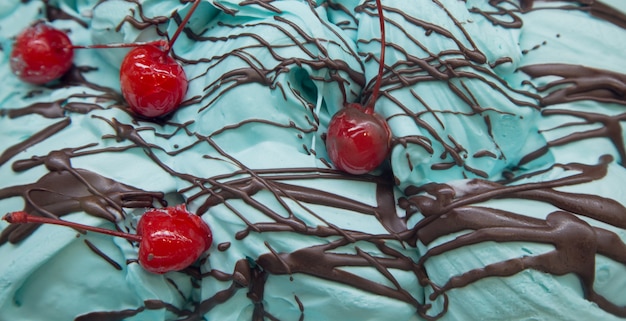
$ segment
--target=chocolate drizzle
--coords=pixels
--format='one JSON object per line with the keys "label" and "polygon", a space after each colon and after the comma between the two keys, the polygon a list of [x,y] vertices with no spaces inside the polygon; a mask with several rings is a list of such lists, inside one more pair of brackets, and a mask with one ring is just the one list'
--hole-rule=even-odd
{"label": "chocolate drizzle", "polygon": [[41,142],[50,137],[55,133],[60,131],[71,123],[71,119],[67,118],[63,120],[52,125],[37,133],[29,138],[18,144],[10,147],[3,151],[0,157],[0,165],[4,164],[13,157],[27,148]]}
{"label": "chocolate drizzle", "polygon": [[[57,217],[80,211],[114,222],[123,217],[123,208],[140,208],[151,207],[155,200],[162,200],[162,193],[156,192],[147,192],[117,182],[90,171],[66,167],[68,158],[62,157],[67,155],[68,151],[52,152],[45,161],[59,166],[33,184],[23,185],[0,189],[0,199],[12,197],[22,197],[26,205],[24,210],[30,213],[44,216]],[[0,236],[0,245],[8,241],[14,243],[20,241],[35,229],[38,225],[28,224],[22,225],[12,225],[3,230]]]}
{"label": "chocolate drizzle", "polygon": [[[516,241],[546,243],[554,245],[554,250],[534,256],[525,256],[487,265],[450,278],[444,285],[432,285],[433,291],[429,299],[434,300],[452,289],[462,287],[487,277],[508,277],[527,269],[532,269],[556,275],[577,274],[584,291],[585,298],[597,304],[604,310],[621,317],[626,317],[626,307],[616,305],[594,290],[596,254],[601,254],[619,263],[626,264],[626,245],[616,233],[593,226],[577,217],[581,215],[621,228],[626,228],[626,208],[616,201],[589,194],[560,192],[556,188],[574,185],[601,179],[606,175],[607,167],[612,161],[612,157],[604,156],[597,165],[569,164],[561,166],[564,170],[576,172],[570,176],[552,181],[514,185],[502,184],[479,180],[468,181],[469,193],[458,196],[454,188],[446,185],[427,186],[408,195],[406,200],[400,203],[408,210],[416,208],[427,217],[416,226],[418,239],[427,245],[439,237],[466,230],[472,231],[451,241],[430,248],[419,260],[420,267],[433,257],[462,247],[487,241],[506,242]],[[491,208],[479,204],[492,199],[529,199],[554,205],[559,209],[550,213],[544,220],[508,211]],[[430,284],[422,280],[424,285]]]}
{"label": "chocolate drizzle", "polygon": [[[279,5],[270,0],[242,1],[240,5],[271,12],[273,19],[238,24],[216,23],[215,27],[233,31],[229,35],[218,37],[188,29],[185,34],[198,43],[228,44],[240,41],[246,45],[213,57],[192,58],[176,56],[183,63],[206,67],[204,76],[226,69],[184,104],[183,108],[195,108],[200,114],[216,107],[222,98],[249,84],[259,85],[302,110],[303,119],[246,118],[207,132],[198,129],[203,117],[179,121],[173,118],[152,122],[132,118],[123,107],[123,101],[116,91],[88,82],[83,75],[94,67],[75,67],[58,85],[86,87],[101,95],[72,95],[64,99],[35,103],[20,108],[0,110],[0,120],[6,122],[30,115],[59,120],[28,138],[5,149],[0,156],[0,166],[9,166],[16,173],[45,169],[45,173],[33,183],[0,188],[0,199],[21,198],[30,213],[55,217],[81,212],[121,225],[126,209],[163,205],[172,194],[195,206],[198,215],[212,217],[216,208],[225,210],[243,223],[243,228],[215,246],[222,254],[237,250],[241,242],[267,235],[316,240],[309,246],[285,252],[266,239],[263,244],[267,250],[257,257],[241,257],[229,272],[213,269],[204,260],[202,274],[195,267],[185,271],[197,291],[201,281],[226,283],[226,287],[198,298],[189,298],[183,308],[160,300],[147,300],[140,307],[115,311],[95,311],[79,316],[75,320],[123,320],[149,310],[166,310],[181,320],[204,320],[211,311],[244,293],[253,307],[251,321],[280,320],[265,307],[266,284],[271,277],[287,276],[293,281],[304,275],[403,303],[427,320],[436,319],[447,313],[450,292],[489,277],[508,277],[530,269],[555,275],[576,274],[584,291],[584,297],[609,313],[626,318],[626,307],[617,305],[594,289],[597,254],[626,266],[626,243],[614,232],[594,225],[598,221],[618,229],[626,229],[626,208],[617,200],[595,194],[570,192],[566,189],[604,180],[615,157],[602,155],[596,164],[555,164],[550,168],[511,172],[498,182],[490,181],[490,169],[472,165],[475,159],[508,162],[509,168],[522,167],[554,149],[596,137],[608,138],[615,147],[622,164],[626,158],[621,122],[626,121],[624,114],[607,115],[585,110],[560,109],[555,105],[585,101],[626,105],[626,76],[616,72],[562,64],[529,65],[518,69],[530,77],[530,90],[522,90],[508,83],[493,69],[515,62],[510,56],[489,61],[465,27],[440,1],[431,1],[448,18],[455,32],[392,7],[383,8],[403,21],[388,18],[386,22],[426,54],[419,56],[397,44],[387,43],[401,59],[386,68],[383,84],[385,103],[398,108],[388,119],[407,117],[422,134],[394,137],[395,147],[417,145],[436,160],[428,169],[439,172],[461,168],[464,186],[440,182],[411,186],[400,192],[396,189],[397,178],[385,168],[381,175],[348,176],[328,168],[252,168],[236,158],[219,136],[257,126],[277,129],[301,140],[293,150],[317,158],[314,148],[302,142],[312,135],[321,140],[324,117],[315,108],[319,87],[336,86],[346,102],[357,88],[369,87],[361,64],[331,57],[328,46],[339,46],[354,62],[377,54],[354,51],[335,29],[330,32],[340,40],[315,38],[307,29],[283,17]],[[494,115],[507,116],[521,122],[527,113],[541,113],[541,117],[569,115],[600,128],[571,134],[546,143],[518,158],[505,153],[495,139]],[[487,241],[503,243],[519,241],[554,245],[553,251],[509,259],[455,275],[441,285],[430,279],[427,265],[442,254]],[[146,191],[76,165],[82,158],[135,154],[178,182],[176,191]],[[73,126],[77,116],[111,130],[95,142],[34,155],[27,149],[42,146]],[[511,1],[491,0],[489,10],[474,8],[469,11],[505,28],[523,28],[523,14],[540,8],[531,0],[511,6]],[[475,149],[447,132],[445,116],[477,119],[490,144]],[[206,149],[203,162],[230,166],[231,171],[211,177],[188,173],[170,159],[182,160],[189,150]],[[316,187],[316,182],[351,181],[354,185],[370,187],[375,197],[373,204]],[[449,110],[425,101],[419,91],[420,85],[442,83],[459,102],[459,109]],[[493,200],[530,200],[556,209],[539,218],[529,213],[508,211],[488,204]],[[348,211],[382,230],[376,234],[335,225],[324,211]],[[595,1],[570,1],[573,5],[550,9],[586,11],[619,26],[620,13]],[[327,1],[325,7],[345,13],[352,20],[339,24],[348,30],[375,13],[370,1],[351,12],[337,1]],[[504,110],[481,103],[467,84],[477,82],[518,109]],[[19,242],[35,231],[36,225],[10,225],[0,233],[0,244]],[[122,21],[140,29],[166,24],[170,17],[145,17],[140,2],[136,2],[138,18],[129,16]],[[315,71],[330,70],[326,76],[305,75],[306,85],[282,80],[286,74],[305,68]],[[411,292],[414,284],[405,284],[393,272],[405,272],[430,293],[426,298]],[[93,243],[85,240],[87,247],[122,274],[126,267],[110,258]],[[299,312],[299,320],[305,320],[309,309],[305,297],[296,293],[289,299]],[[378,282],[352,272],[344,267],[368,267],[378,272]],[[277,44],[249,29],[270,28],[286,42]],[[430,48],[424,37],[447,39],[455,48]],[[275,64],[262,63],[251,51],[260,48]],[[467,233],[435,247],[436,239],[463,231]],[[240,11],[214,3],[226,16],[236,16]],[[560,78],[542,86],[532,85],[531,81],[545,77]],[[244,67],[225,68],[229,57],[243,61]],[[418,260],[413,259],[419,242],[429,248]],[[550,171],[563,171],[559,178],[542,180],[542,175]],[[173,279],[166,279],[182,298],[187,297]],[[284,55],[286,47],[301,54],[298,58]],[[412,100],[401,101],[398,92],[409,92]],[[118,117],[105,116],[110,109],[119,109]],[[178,136],[186,143],[166,146]],[[412,27],[424,31],[419,37],[410,32]],[[407,165],[412,171],[416,166],[407,155]],[[372,39],[359,39],[359,45],[367,45]],[[154,144],[151,135],[166,143]],[[434,302],[439,302],[443,308],[437,312]],[[64,17],[57,9],[47,12]],[[411,227],[418,214],[424,217]],[[263,220],[251,220],[252,212]]]}
{"label": "chocolate drizzle", "polygon": [[[395,138],[396,145],[418,145],[425,154],[429,154],[428,163],[422,164],[413,161],[412,156],[407,153],[407,163],[396,162],[402,166],[406,166],[413,172],[433,173],[435,177],[440,172],[458,172],[458,179],[470,177],[491,179],[500,174],[500,168],[517,167],[515,155],[506,155],[508,148],[502,148],[502,143],[508,144],[504,136],[495,131],[492,123],[502,118],[513,119],[516,124],[528,123],[525,118],[540,110],[537,101],[540,97],[532,92],[515,88],[493,69],[514,62],[509,57],[501,57],[489,62],[486,54],[478,46],[465,21],[460,21],[441,2],[433,1],[429,10],[438,10],[441,21],[429,21],[429,17],[420,17],[418,12],[389,7],[385,7],[386,11],[394,15],[395,19],[386,19],[392,27],[390,34],[405,41],[408,45],[400,45],[390,41],[387,50],[393,53],[391,57],[398,57],[395,62],[390,62],[392,71],[383,79],[383,97],[390,101],[386,108],[395,110],[388,115],[388,119],[414,123],[416,134]],[[467,130],[485,133],[476,137],[480,143],[470,141],[464,132],[452,130],[459,123],[472,125]],[[450,97],[440,100],[420,94],[420,90],[428,91],[435,84]],[[478,88],[490,88],[493,101],[487,103]],[[484,155],[491,155],[498,167],[491,161],[486,161]],[[519,134],[531,137],[537,136],[532,131]],[[437,178],[425,177],[424,179],[436,180]],[[370,40],[359,40],[365,44]],[[425,159],[421,155],[416,159]],[[417,36],[423,32],[424,36]]]}
{"label": "chocolate drizzle", "polygon": [[[538,78],[554,76],[560,78],[542,86],[536,87],[539,92],[548,93],[539,100],[542,106],[547,107],[579,101],[594,101],[604,103],[611,103],[626,106],[626,75],[610,71],[580,66],[576,66],[565,64],[542,64],[525,66],[519,69],[533,78]],[[626,145],[623,139],[622,122],[626,120],[626,113],[611,115],[580,110],[573,110],[553,107],[542,110],[543,117],[566,115],[581,119],[582,121],[562,124],[559,128],[564,128],[578,126],[582,124],[600,124],[600,127],[583,131],[575,132],[569,135],[548,142],[547,147],[561,146],[583,140],[599,137],[606,138],[613,143],[622,163],[626,160]],[[524,157],[520,163],[523,164],[547,152],[547,148],[542,148]]]}
{"label": "chocolate drizzle", "polygon": [[590,100],[607,103],[612,103],[626,105],[626,74],[619,73],[607,70],[602,70],[578,65],[562,64],[538,64],[521,67],[520,70],[534,78],[553,76],[560,78],[536,89],[540,92],[547,92],[549,93],[540,99],[541,106],[548,106],[586,100]]}
{"label": "chocolate drizzle", "polygon": [[[575,10],[588,12],[592,15],[598,18],[616,25],[622,28],[626,28],[626,14],[609,5],[597,0],[565,0],[555,4],[550,4],[551,0],[521,0],[518,4],[512,1],[502,0],[490,0],[489,3],[495,10],[482,10],[478,8],[471,8],[470,12],[478,13],[483,16],[495,25],[511,28],[521,28],[523,25],[523,20],[519,14],[527,13],[534,10]],[[572,3],[570,4],[562,4],[564,3]]]}
{"label": "chocolate drizzle", "polygon": [[94,244],[90,241],[86,239],[84,241],[87,246],[95,253],[101,257],[117,270],[121,271],[122,270],[123,270],[122,266],[107,255],[102,251]]}

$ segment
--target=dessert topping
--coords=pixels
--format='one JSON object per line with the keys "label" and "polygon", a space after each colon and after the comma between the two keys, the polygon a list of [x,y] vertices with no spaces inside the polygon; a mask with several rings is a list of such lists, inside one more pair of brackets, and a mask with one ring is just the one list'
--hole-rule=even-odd
{"label": "dessert topping", "polygon": [[212,233],[208,225],[198,216],[188,212],[185,205],[180,205],[161,209],[150,209],[141,216],[137,228],[137,234],[133,234],[95,227],[63,220],[32,215],[22,211],[6,214],[3,219],[11,224],[28,223],[37,223],[61,225],[83,230],[96,232],[124,238],[139,243],[139,253],[138,260],[140,265],[149,272],[160,274],[184,269],[194,263],[210,246],[212,242]]}
{"label": "dessert topping", "polygon": [[381,1],[376,0],[381,32],[381,50],[378,73],[372,94],[367,104],[349,103],[332,117],[328,127],[326,139],[327,151],[330,159],[337,168],[352,174],[363,174],[374,170],[386,159],[391,147],[391,131],[385,120],[374,111],[374,104],[379,94],[384,68],[385,36],[384,19]]}
{"label": "dessert topping", "polygon": [[70,39],[65,33],[49,25],[42,21],[38,21],[24,30],[17,36],[10,58],[10,66],[13,73],[19,77],[22,81],[37,85],[45,84],[60,77],[70,69],[74,53]]}
{"label": "dessert topping", "polygon": [[75,46],[65,33],[41,21],[25,29],[17,38],[11,56],[10,64],[13,72],[23,81],[38,85],[44,84],[59,78],[69,70],[72,65],[74,49],[93,48],[111,48],[134,47],[123,60],[120,70],[121,91],[132,111],[141,117],[152,118],[165,116],[179,107],[187,91],[188,81],[182,66],[170,55],[171,48],[198,6],[201,0],[195,0],[192,6],[169,41],[155,41],[146,43],[118,44],[101,44],[86,46]]}

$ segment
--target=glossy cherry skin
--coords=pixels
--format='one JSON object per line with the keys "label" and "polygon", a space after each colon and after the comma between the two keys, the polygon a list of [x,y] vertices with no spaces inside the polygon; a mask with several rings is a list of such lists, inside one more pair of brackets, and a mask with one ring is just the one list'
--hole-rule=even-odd
{"label": "glossy cherry skin", "polygon": [[138,257],[140,265],[148,271],[159,274],[181,270],[187,267],[197,260],[202,253],[209,249],[212,242],[212,233],[209,227],[199,216],[189,213],[183,205],[175,207],[170,207],[163,209],[152,209],[143,214],[137,226],[137,235],[141,237]]}
{"label": "glossy cherry skin", "polygon": [[19,77],[22,81],[38,85],[44,84],[61,77],[64,74],[71,68],[74,54],[71,41],[65,33],[43,22],[38,22],[22,31],[17,37],[10,56],[10,66],[13,73]]}
{"label": "glossy cherry skin", "polygon": [[163,116],[177,109],[185,96],[188,86],[188,80],[182,67],[163,49],[153,45],[142,45],[131,50],[122,61],[120,72],[121,90],[132,111],[146,118],[154,118]]}
{"label": "glossy cherry skin", "polygon": [[212,242],[212,234],[210,228],[199,216],[189,213],[184,205],[161,209],[151,209],[144,213],[139,220],[137,234],[132,234],[48,217],[36,216],[23,211],[13,212],[6,215],[2,218],[11,224],[30,223],[58,225],[125,238],[134,242],[139,242],[139,264],[147,271],[159,274],[181,270],[187,267],[197,260],[203,252],[209,249]]}
{"label": "glossy cherry skin", "polygon": [[349,104],[334,115],[329,124],[326,139],[327,152],[332,163],[339,169],[352,174],[365,174],[375,169],[387,158],[391,145],[391,132],[385,120],[373,111],[373,108],[364,108],[358,104]]}

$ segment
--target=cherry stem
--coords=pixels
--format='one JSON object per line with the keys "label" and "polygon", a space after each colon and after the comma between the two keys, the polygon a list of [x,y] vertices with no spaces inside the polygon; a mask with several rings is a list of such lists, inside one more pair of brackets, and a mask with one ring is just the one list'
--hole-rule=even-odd
{"label": "cherry stem", "polygon": [[174,43],[177,39],[190,19],[193,13],[196,9],[198,6],[200,2],[200,0],[195,0],[191,8],[185,17],[181,22],[175,33],[174,33],[170,39],[169,44],[166,50],[166,53],[169,53]]}
{"label": "cherry stem", "polygon": [[157,41],[141,42],[129,43],[107,44],[103,44],[87,45],[83,46],[79,45],[72,45],[71,48],[74,49],[86,49],[109,48],[129,48],[142,46],[147,45],[153,45],[159,47],[168,48],[168,42],[164,40],[155,40]]}
{"label": "cherry stem", "polygon": [[114,48],[129,48],[142,46],[147,45],[152,45],[163,48],[165,54],[169,54],[170,51],[174,43],[182,32],[185,26],[189,21],[192,15],[200,3],[200,0],[195,0],[191,8],[182,21],[176,31],[170,39],[169,42],[164,40],[160,40],[145,42],[126,43],[112,44],[99,44],[82,46],[80,45],[73,45],[69,48],[76,49],[91,49]]}
{"label": "cherry stem", "polygon": [[381,49],[379,61],[379,68],[372,94],[370,101],[365,110],[373,111],[375,102],[379,94],[383,75],[384,71],[385,49],[386,45],[385,34],[385,22],[383,14],[383,9],[382,5],[381,0],[376,0],[376,4],[378,13],[380,27],[381,33],[381,39],[380,41],[381,45]]}
{"label": "cherry stem", "polygon": [[95,232],[124,238],[131,241],[140,242],[142,236],[116,231],[82,224],[63,220],[31,215],[23,211],[8,213],[2,219],[12,224],[30,223],[51,224],[69,227],[77,229]]}

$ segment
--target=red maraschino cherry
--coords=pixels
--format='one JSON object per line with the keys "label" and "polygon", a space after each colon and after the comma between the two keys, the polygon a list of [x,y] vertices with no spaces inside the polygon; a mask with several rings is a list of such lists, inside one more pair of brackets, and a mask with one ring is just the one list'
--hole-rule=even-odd
{"label": "red maraschino cherry", "polygon": [[381,49],[379,69],[372,95],[366,106],[356,103],[347,104],[330,119],[326,139],[326,146],[328,155],[333,164],[339,169],[352,174],[364,174],[375,169],[386,159],[391,147],[391,131],[385,120],[374,111],[374,104],[379,94],[384,68],[385,38],[384,20],[381,1],[376,1],[381,31]]}
{"label": "red maraschino cherry", "polygon": [[188,89],[188,80],[182,67],[170,54],[171,48],[200,3],[200,0],[194,0],[193,5],[169,41],[156,41],[145,43],[113,44],[81,46],[74,46],[65,33],[54,28],[47,24],[40,22],[28,28],[18,36],[11,55],[11,68],[16,75],[24,81],[36,84],[43,84],[60,77],[72,66],[73,49],[102,48],[117,48],[134,47],[125,57],[120,68],[121,91],[133,112],[140,116],[147,118],[155,118],[165,116],[179,107]]}
{"label": "red maraschino cherry", "polygon": [[74,53],[70,39],[65,33],[49,25],[42,21],[38,21],[21,32],[17,37],[10,56],[10,66],[13,73],[19,77],[22,81],[38,85],[47,83],[60,77],[68,71],[71,67]]}
{"label": "red maraschino cherry", "polygon": [[184,205],[160,209],[150,209],[142,215],[138,223],[136,235],[127,233],[100,228],[62,220],[30,215],[22,211],[7,214],[3,219],[12,224],[25,223],[37,223],[61,225],[83,230],[96,232],[125,238],[139,243],[138,262],[146,270],[153,273],[161,274],[173,271],[179,271],[189,266],[199,258],[202,253],[208,250],[212,242],[212,234],[210,228],[199,216],[189,213]]}
{"label": "red maraschino cherry", "polygon": [[152,118],[164,116],[178,108],[187,92],[188,80],[182,67],[170,55],[171,48],[201,1],[195,0],[191,8],[166,46],[142,45],[130,51],[123,60],[120,71],[120,77],[122,94],[134,112],[144,117]]}
{"label": "red maraschino cherry", "polygon": [[341,170],[355,175],[367,173],[378,167],[386,158],[390,148],[391,133],[389,128],[384,119],[370,108],[364,108],[359,104],[348,104],[334,115],[329,125],[326,141],[328,154],[334,165]]}
{"label": "red maraschino cherry", "polygon": [[143,117],[152,118],[161,117],[174,111],[181,103],[187,91],[188,81],[183,68],[169,55],[162,48],[152,45],[144,45],[133,49],[127,54],[122,63],[120,72],[121,92],[132,110]]}
{"label": "red maraschino cherry", "polygon": [[142,237],[138,255],[140,264],[149,271],[156,273],[165,273],[171,271],[183,270],[197,260],[202,253],[209,249],[212,242],[212,233],[208,225],[198,216],[187,212],[186,207],[182,205],[177,207],[162,209],[153,209],[145,213],[139,221],[136,233]]}

